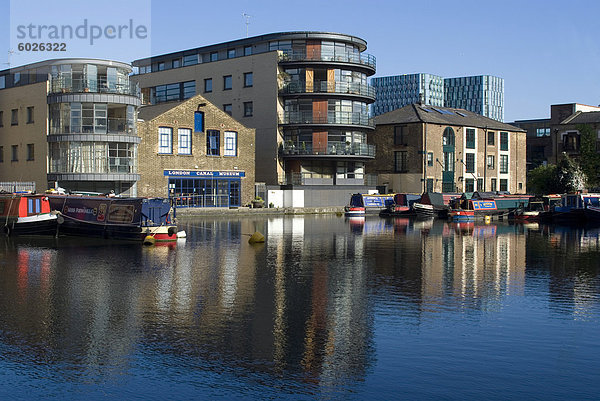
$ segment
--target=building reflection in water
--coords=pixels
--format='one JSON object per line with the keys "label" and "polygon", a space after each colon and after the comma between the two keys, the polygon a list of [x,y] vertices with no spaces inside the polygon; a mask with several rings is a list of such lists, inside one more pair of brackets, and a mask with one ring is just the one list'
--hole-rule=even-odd
{"label": "building reflection in water", "polygon": [[[180,224],[189,237],[174,247],[151,247],[54,243],[22,243],[6,240],[0,252],[6,262],[0,272],[3,289],[0,296],[1,341],[25,354],[28,361],[46,364],[69,362],[71,369],[60,372],[65,380],[81,380],[80,371],[106,374],[107,365],[119,373],[131,369],[132,354],[160,355],[197,370],[251,370],[325,387],[362,379],[375,361],[374,336],[376,321],[383,314],[407,317],[416,321],[448,308],[478,310],[498,307],[505,296],[523,295],[529,280],[536,283],[535,271],[545,271],[551,299],[562,306],[570,298],[574,315],[584,314],[586,303],[597,302],[598,286],[597,266],[585,256],[587,252],[597,257],[600,247],[597,232],[555,231],[504,224],[456,224],[431,220],[362,218],[353,220],[329,216],[187,220]],[[249,244],[247,236],[257,230],[266,235],[266,244]],[[555,256],[548,271],[546,263],[550,254]],[[564,248],[575,249],[565,258]]]}
{"label": "building reflection in water", "polygon": [[579,320],[588,319],[599,302],[600,286],[600,266],[597,262],[600,258],[600,228],[596,227],[573,228],[556,225],[543,225],[536,231],[530,231],[527,239],[528,245],[527,251],[528,259],[532,261],[528,267],[532,276],[548,278],[547,283],[543,283],[549,294],[549,307],[552,312],[572,316]]}

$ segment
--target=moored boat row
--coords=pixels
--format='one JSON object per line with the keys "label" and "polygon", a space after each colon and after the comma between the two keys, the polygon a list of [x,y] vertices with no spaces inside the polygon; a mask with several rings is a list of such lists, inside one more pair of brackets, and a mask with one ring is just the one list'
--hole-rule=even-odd
{"label": "moored boat row", "polygon": [[153,242],[175,242],[178,234],[173,210],[168,199],[156,198],[123,198],[107,196],[89,196],[52,194],[2,193],[0,197],[0,225],[5,235],[43,235],[91,237],[119,240],[141,242],[150,237]]}
{"label": "moored boat row", "polygon": [[547,195],[539,197],[518,194],[477,192],[460,194],[454,193],[438,193],[426,192],[421,195],[402,193],[390,195],[370,195],[354,194],[346,210],[346,216],[364,216],[369,210],[365,205],[364,198],[369,197],[381,199],[377,205],[371,204],[371,210],[378,208],[380,217],[420,216],[427,217],[447,218],[454,222],[469,222],[479,220],[484,220],[488,221],[502,219],[527,222],[532,221],[549,221],[557,223],[580,224],[600,223],[600,194],[581,194]]}

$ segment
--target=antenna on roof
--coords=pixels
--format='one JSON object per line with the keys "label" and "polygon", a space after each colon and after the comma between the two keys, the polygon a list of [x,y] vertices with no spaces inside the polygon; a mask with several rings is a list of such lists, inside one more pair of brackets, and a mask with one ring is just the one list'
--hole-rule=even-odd
{"label": "antenna on roof", "polygon": [[8,52],[8,62],[2,64],[5,64],[9,66],[10,69],[11,63],[10,59],[13,54],[21,54],[11,49],[9,49]]}
{"label": "antenna on roof", "polygon": [[246,36],[247,37],[248,37],[248,33],[249,19],[253,16],[246,14],[244,11],[242,14],[243,18],[245,18]]}

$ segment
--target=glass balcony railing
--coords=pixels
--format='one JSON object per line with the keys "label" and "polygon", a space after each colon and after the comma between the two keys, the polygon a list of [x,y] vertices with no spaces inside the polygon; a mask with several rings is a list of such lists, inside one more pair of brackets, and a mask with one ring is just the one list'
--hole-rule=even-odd
{"label": "glass balcony railing", "polygon": [[375,88],[369,85],[355,83],[337,82],[330,82],[324,81],[322,82],[318,82],[312,85],[298,82],[291,82],[284,86],[280,91],[281,94],[315,93],[323,93],[346,94],[357,95],[367,97],[373,99],[376,97]]}
{"label": "glass balcony railing", "polygon": [[283,112],[280,116],[280,124],[329,124],[352,125],[360,125],[364,126],[375,127],[373,119],[369,118],[368,114],[357,112],[329,112],[325,113],[305,112]]}
{"label": "glass balcony railing", "polygon": [[131,82],[123,83],[109,82],[105,79],[101,78],[95,79],[82,79],[60,78],[52,78],[50,82],[50,93],[83,93],[87,92],[96,93],[104,93],[121,94],[135,96],[140,96],[139,84]]}
{"label": "glass balcony railing", "polygon": [[285,174],[283,182],[284,185],[338,185],[336,186],[344,185],[367,185],[374,186],[372,183],[372,179],[368,174],[360,173],[352,173],[334,174],[330,173],[328,174],[306,173],[300,173],[294,172]]}
{"label": "glass balcony railing", "polygon": [[55,124],[51,119],[50,132],[51,135],[60,134],[85,134],[89,133],[104,134],[117,134],[136,135],[136,126],[134,122],[125,118],[114,118],[102,119],[98,118],[96,121],[96,125],[88,125],[84,123],[76,126],[65,124],[66,125]]}
{"label": "glass balcony railing", "polygon": [[375,146],[362,143],[354,143],[332,142],[322,145],[314,145],[310,143],[301,142],[303,143],[284,142],[281,146],[281,154],[284,156],[291,156],[300,155],[304,156],[319,155],[338,155],[342,156],[346,155],[373,158],[375,157]]}
{"label": "glass balcony railing", "polygon": [[359,54],[342,52],[341,53],[333,52],[326,52],[316,51],[311,53],[303,52],[285,51],[280,54],[279,62],[311,61],[324,61],[348,63],[364,65],[374,69],[376,68],[376,58],[372,55],[364,53]]}

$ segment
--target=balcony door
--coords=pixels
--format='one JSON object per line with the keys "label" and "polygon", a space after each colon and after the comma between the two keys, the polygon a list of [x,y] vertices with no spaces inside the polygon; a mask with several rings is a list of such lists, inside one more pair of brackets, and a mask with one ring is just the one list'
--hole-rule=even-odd
{"label": "balcony door", "polygon": [[307,40],[306,43],[306,53],[307,59],[311,59],[320,60],[321,56],[321,42],[318,40]]}
{"label": "balcony door", "polygon": [[322,131],[318,132],[313,132],[313,154],[326,154],[327,152],[328,138],[328,132],[326,131]]}
{"label": "balcony door", "polygon": [[313,101],[313,121],[311,121],[315,124],[323,124],[328,122],[327,118],[328,100],[322,100],[320,101]]}

